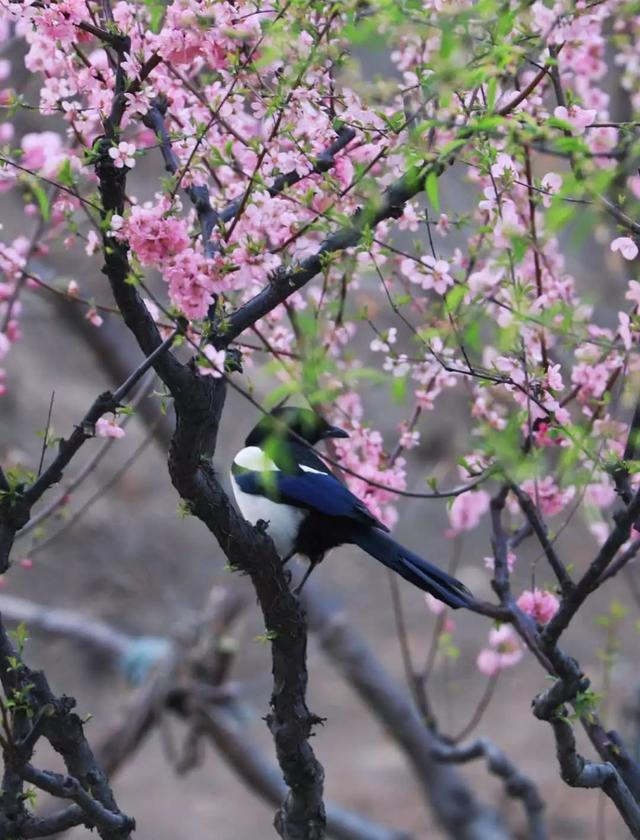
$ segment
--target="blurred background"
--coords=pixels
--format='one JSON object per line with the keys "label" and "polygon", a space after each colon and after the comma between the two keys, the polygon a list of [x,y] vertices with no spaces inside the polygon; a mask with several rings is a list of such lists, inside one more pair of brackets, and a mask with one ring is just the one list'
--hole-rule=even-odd
{"label": "blurred background", "polygon": [[[27,664],[45,670],[55,692],[74,695],[92,745],[108,743],[167,651],[163,639],[186,651],[211,597],[239,599],[239,615],[224,629],[225,681],[234,700],[232,724],[275,769],[272,740],[264,723],[271,688],[270,653],[250,583],[227,569],[220,549],[200,523],[181,512],[165,466],[172,411],[164,417],[156,383],[147,378],[137,397],[138,409],[126,426],[126,437],[113,442],[92,468],[89,463],[106,441],[89,441],[59,488],[53,488],[41,503],[44,508],[73,477],[86,470],[86,478],[58,512],[15,544],[12,571],[2,581],[1,595],[22,597],[44,607],[70,610],[124,633],[116,658],[80,639],[38,630],[38,619],[28,623]],[[85,320],[86,309],[46,290],[27,288],[23,300],[23,340],[7,358],[7,394],[0,399],[0,463],[37,469],[52,394],[52,433],[67,436],[99,392],[118,384],[140,361],[139,351],[116,318],[103,314],[105,324],[98,329]],[[157,724],[111,778],[122,809],[136,818],[140,840],[185,840],[196,837],[236,840],[271,836],[274,807],[251,790],[230,765],[229,757],[210,740],[195,741],[177,701],[177,714],[156,708]],[[442,837],[405,754],[388,732],[375,720],[312,633],[309,646],[309,707],[327,721],[316,732],[312,744],[326,770],[326,800],[420,839]],[[518,666],[500,673],[490,701],[470,735],[491,738],[536,784],[546,802],[550,838],[628,837],[620,819],[595,791],[570,789],[560,780],[551,728],[532,717],[529,701],[549,683],[529,653]],[[640,744],[637,604],[634,599],[635,568],[607,583],[566,633],[564,649],[577,657],[598,691],[606,689],[606,723],[622,730],[635,750]],[[399,581],[408,641],[416,664],[433,660],[427,691],[439,728],[453,736],[467,727],[487,695],[487,679],[476,667],[477,652],[485,645],[490,621],[471,614],[456,613],[449,640],[433,641],[439,618],[430,611],[421,593]],[[313,574],[313,593],[321,595],[335,621],[348,620],[404,692],[408,692],[387,572],[377,562],[346,546],[333,552]],[[404,543],[444,566],[457,557],[459,577],[481,598],[492,599],[484,558],[492,553],[487,518],[470,536],[447,540],[447,502],[402,499],[395,534]],[[421,486],[424,475],[436,475],[442,488],[459,483],[455,459],[470,449],[468,417],[455,393],[447,393],[421,423],[422,444],[410,453],[408,487]],[[604,266],[596,230],[590,240],[574,242],[570,266],[585,297],[596,303],[600,325],[613,321],[626,284],[617,262]],[[37,271],[59,290],[75,279],[83,295],[109,307],[112,299],[97,258],[82,261],[82,276],[77,275],[78,253],[49,242],[49,254],[37,257]],[[480,799],[500,810],[513,838],[526,836],[521,802],[507,798],[502,784],[478,760],[459,769]],[[255,408],[230,391],[214,464],[225,477],[233,456],[256,421]],[[387,391],[371,388],[366,397],[367,419],[393,442],[408,406],[390,404]],[[584,524],[575,518],[559,537],[558,549],[569,562],[582,569],[596,552],[596,543]],[[13,197],[2,196],[4,236],[29,235],[34,224]],[[538,548],[531,539],[520,548],[513,590],[528,588]],[[464,211],[466,195],[455,172],[443,180],[441,199],[448,212]],[[135,192],[143,199],[152,195],[160,164],[147,159],[135,171]],[[614,600],[635,611],[616,624],[613,634],[595,619],[610,612]],[[268,393],[273,382],[254,368],[251,374],[258,401]],[[383,308],[376,283],[363,281],[360,296]],[[41,124],[22,114],[21,133]],[[56,756],[38,758],[45,766],[58,769]],[[551,582],[549,575],[538,567],[537,583]],[[593,755],[577,727],[580,749]],[[86,836],[78,828],[69,837]]]}
{"label": "blurred background", "polygon": [[[273,745],[263,720],[271,689],[269,645],[259,638],[265,631],[248,581],[226,569],[221,552],[201,523],[181,513],[167,473],[164,431],[151,431],[139,410],[126,426],[126,438],[115,441],[61,511],[15,545],[13,568],[3,581],[2,594],[22,596],[44,606],[73,609],[135,636],[180,638],[200,615],[214,586],[237,593],[247,601],[238,621],[229,629],[236,652],[230,673],[239,701],[238,727],[273,762]],[[133,370],[140,355],[114,318],[98,330],[85,322],[83,310],[42,291],[29,291],[24,298],[24,339],[8,359],[8,391],[0,405],[0,460],[5,464],[37,465],[51,394],[55,391],[52,424],[54,435],[67,435],[99,392],[116,384],[101,334],[109,335]],[[164,713],[159,724],[112,779],[122,808],[138,820],[137,836],[150,840],[185,840],[201,833],[222,840],[270,836],[273,809],[248,789],[213,745],[205,748],[192,769],[182,772],[188,729],[175,715]],[[366,710],[311,636],[309,652],[309,707],[327,720],[312,742],[325,768],[327,799],[419,838],[440,836],[403,752]],[[566,787],[559,778],[551,729],[533,718],[529,702],[548,682],[527,653],[521,665],[500,674],[493,698],[472,735],[489,736],[538,784],[547,804],[551,837],[566,838],[596,836],[598,794]],[[76,696],[81,716],[92,715],[86,731],[94,745],[109,732],[144,673],[145,650],[134,650],[116,662],[82,643],[31,629],[25,655],[30,666],[44,668],[56,692]],[[387,573],[377,562],[346,546],[333,552],[313,574],[313,583],[350,622],[401,686],[406,687]],[[474,663],[489,630],[489,620],[457,612],[450,645],[439,644],[428,685],[429,698],[441,729],[453,735],[472,719],[488,683]],[[492,598],[483,559],[492,552],[487,522],[465,539],[446,540],[446,502],[403,499],[395,534],[405,543],[444,565],[459,553],[459,575],[479,597]],[[410,455],[413,476],[438,474],[442,487],[458,483],[455,458],[465,442],[465,414],[456,411],[456,396],[449,393],[422,426],[424,443]],[[612,598],[632,607],[628,580],[616,578],[599,592],[568,633],[564,649],[577,656],[598,691],[602,687],[606,632],[594,619],[608,612]],[[634,709],[637,686],[637,632],[632,619],[619,623],[616,655],[607,696],[608,723],[621,728],[637,742],[636,723],[625,711]],[[421,593],[399,581],[409,641],[416,663],[427,660],[438,618],[430,612]],[[255,421],[255,410],[237,395],[229,393],[215,463],[222,476]],[[481,798],[505,812],[514,837],[525,826],[520,803],[506,798],[502,784],[479,761],[460,769]],[[594,539],[576,519],[560,536],[560,550],[580,567],[595,553]],[[387,395],[373,391],[367,407],[371,420],[392,438],[403,407],[390,412]],[[537,548],[523,544],[513,589],[526,588]],[[77,278],[102,303],[110,300],[96,264],[94,275]],[[97,438],[87,445],[68,475],[77,475],[105,442]],[[170,425],[171,417],[162,418],[160,397],[150,394],[140,398],[157,422]],[[72,264],[60,254],[50,264],[57,280],[74,277]],[[627,837],[620,820],[606,808],[606,837]],[[75,522],[74,514],[89,503]]]}

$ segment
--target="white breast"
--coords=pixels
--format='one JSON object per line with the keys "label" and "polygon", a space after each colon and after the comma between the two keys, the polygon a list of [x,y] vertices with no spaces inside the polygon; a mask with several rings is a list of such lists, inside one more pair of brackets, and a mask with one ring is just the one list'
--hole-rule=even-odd
{"label": "white breast", "polygon": [[[231,473],[231,483],[237,504],[244,518],[254,526],[260,519],[268,523],[267,530],[273,541],[280,558],[288,557],[292,553],[301,523],[306,515],[305,511],[296,507],[272,501],[260,495],[248,494],[241,490]],[[257,447],[246,447],[236,456],[235,463],[248,469],[261,472],[267,470],[278,470],[277,466]]]}

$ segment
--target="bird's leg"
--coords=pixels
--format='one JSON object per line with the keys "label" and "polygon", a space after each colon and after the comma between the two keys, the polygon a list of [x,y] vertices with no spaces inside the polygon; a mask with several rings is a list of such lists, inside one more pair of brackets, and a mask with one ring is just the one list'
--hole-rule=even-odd
{"label": "bird's leg", "polygon": [[294,591],[295,596],[299,596],[304,586],[304,585],[316,566],[320,561],[322,557],[309,557],[309,564],[308,568],[305,573],[302,580],[299,584]]}
{"label": "bird's leg", "polygon": [[287,564],[292,557],[296,554],[296,550],[293,550],[283,558],[281,559],[281,563],[283,567]]}

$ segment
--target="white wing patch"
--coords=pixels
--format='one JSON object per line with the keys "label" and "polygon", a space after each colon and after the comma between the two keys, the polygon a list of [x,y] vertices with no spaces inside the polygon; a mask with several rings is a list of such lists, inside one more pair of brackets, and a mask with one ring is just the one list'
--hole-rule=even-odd
{"label": "white wing patch", "polygon": [[277,466],[266,454],[261,448],[254,446],[244,448],[238,452],[234,460],[235,464],[245,469],[257,472],[274,471],[280,471]]}
{"label": "white wing patch", "polygon": [[327,476],[328,472],[324,470],[319,470],[306,465],[300,464],[300,469],[305,472],[309,473],[313,473]]}

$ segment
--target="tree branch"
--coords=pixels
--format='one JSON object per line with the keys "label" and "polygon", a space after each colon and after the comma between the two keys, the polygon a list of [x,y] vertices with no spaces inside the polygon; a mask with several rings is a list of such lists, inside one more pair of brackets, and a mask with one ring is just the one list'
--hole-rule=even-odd
{"label": "tree branch", "polygon": [[[284,782],[272,765],[243,733],[233,713],[237,703],[231,696],[205,704],[206,698],[199,696],[200,679],[211,664],[212,650],[218,650],[217,643],[241,605],[235,594],[214,589],[203,612],[194,623],[195,635],[189,634],[189,647],[184,651],[168,638],[164,659],[156,664],[153,674],[126,706],[123,714],[96,748],[100,763],[110,775],[133,753],[156,722],[163,709],[168,709],[189,720],[196,714],[198,727],[212,740],[220,754],[251,789],[268,801],[278,806],[286,795]],[[14,622],[28,622],[31,630],[58,635],[80,644],[96,647],[120,665],[127,649],[145,639],[126,635],[113,626],[79,612],[45,607],[23,599],[1,594],[0,611]],[[358,814],[328,803],[327,808],[327,831],[338,840],[409,840],[408,835],[378,825]],[[82,820],[82,812],[77,809],[68,815],[73,825]],[[184,680],[185,663],[194,679]]]}
{"label": "tree branch", "polygon": [[354,246],[360,242],[365,230],[375,228],[381,221],[391,218],[398,218],[402,215],[406,202],[423,190],[425,179],[432,171],[441,176],[449,160],[439,159],[434,162],[414,167],[385,191],[381,200],[357,211],[352,217],[350,224],[329,235],[321,245],[317,252],[301,261],[298,266],[289,270],[285,269],[274,273],[268,286],[240,307],[225,320],[219,333],[213,340],[215,347],[226,347],[246,329],[254,324],[306,284],[321,271],[330,255]]}
{"label": "tree branch", "polygon": [[[37,740],[42,734],[62,757],[69,775],[74,781],[67,788],[87,816],[87,820],[96,825],[103,840],[127,840],[134,828],[134,821],[119,810],[105,774],[99,766],[84,735],[82,720],[74,713],[75,699],[65,696],[58,698],[53,695],[43,673],[33,671],[23,664],[0,621],[0,680],[7,699],[20,698],[12,722],[12,731],[4,734],[9,738],[4,748],[5,777],[0,805],[0,836],[18,836],[19,827],[31,817],[17,797],[22,789],[16,785],[16,778],[26,778],[32,772],[27,767]],[[28,704],[31,717],[20,709],[24,704]],[[91,795],[85,793],[91,789]]]}
{"label": "tree branch", "polygon": [[117,812],[112,812],[91,796],[77,780],[71,776],[38,769],[29,764],[19,767],[20,775],[27,781],[56,797],[71,799],[78,805],[88,823],[96,827],[101,837],[106,838],[128,838],[135,826],[131,819]]}
{"label": "tree branch", "polygon": [[552,727],[555,737],[557,754],[561,775],[565,783],[573,787],[600,788],[611,798],[623,818],[633,837],[640,838],[640,807],[615,767],[609,762],[593,762],[585,759],[577,751],[573,729],[568,719],[568,711],[562,703],[575,697],[576,693],[585,688],[585,680],[560,679],[546,691],[539,695],[533,702],[533,712],[539,719],[548,721]]}
{"label": "tree branch", "polygon": [[307,613],[310,628],[317,637],[323,651],[341,673],[365,705],[400,747],[412,766],[434,813],[448,835],[456,840],[506,840],[507,834],[497,814],[491,809],[480,804],[462,777],[450,767],[444,767],[437,759],[433,750],[443,743],[438,735],[426,727],[409,697],[390,677],[361,637],[348,623],[342,611],[332,608],[318,592],[311,578],[300,595]]}
{"label": "tree branch", "polygon": [[544,628],[540,636],[542,648],[549,648],[555,644],[562,633],[566,629],[576,612],[589,595],[598,587],[600,579],[620,548],[628,538],[633,524],[640,514],[640,491],[638,491],[625,511],[616,516],[616,525],[583,576],[568,596],[562,599],[560,607],[555,615]]}
{"label": "tree branch", "polygon": [[[290,792],[276,815],[275,825],[283,840],[320,840],[324,835],[326,819],[322,798],[324,773],[309,743],[312,727],[321,721],[306,707],[306,626],[304,614],[289,588],[280,560],[270,539],[237,514],[219,483],[211,465],[225,394],[225,380],[199,375],[197,368],[181,365],[170,352],[165,352],[156,359],[154,368],[175,399],[176,427],[169,458],[169,468],[172,480],[181,497],[215,536],[232,565],[251,576],[263,614],[272,652],[274,687],[267,723],[275,741],[277,756]],[[105,233],[103,240],[105,259],[104,272],[108,278],[119,309],[145,355],[149,356],[161,344],[158,330],[136,289],[126,281],[130,272],[127,243],[115,241]],[[126,174],[115,167],[108,153],[110,144],[106,138],[98,144],[96,167],[103,207],[103,221],[124,210]]]}
{"label": "tree branch", "polygon": [[[217,249],[211,239],[212,232],[220,222],[226,222],[234,218],[241,208],[242,200],[238,199],[230,203],[218,213],[212,206],[208,188],[203,186],[189,186],[186,191],[198,215],[201,229],[205,257],[212,257]],[[288,187],[311,175],[327,172],[335,165],[335,156],[347,146],[356,135],[352,128],[345,127],[340,132],[336,140],[323,152],[318,157],[310,171],[300,174],[295,170],[277,177],[267,191],[272,198]],[[171,139],[166,128],[165,119],[167,103],[157,99],[143,119],[144,124],[154,131],[160,142],[160,148],[165,164],[165,169],[174,175],[179,171],[179,162],[173,151]]]}
{"label": "tree branch", "polygon": [[74,804],[45,817],[40,818],[30,817],[21,822],[18,828],[18,835],[22,838],[38,838],[60,833],[84,823],[84,814],[81,808]]}
{"label": "tree branch", "polygon": [[548,536],[546,527],[535,505],[527,493],[514,483],[510,483],[510,488],[516,497],[523,513],[530,524],[540,543],[550,565],[559,583],[563,595],[568,596],[573,590],[574,585],[572,580]]}
{"label": "tree branch", "polygon": [[535,784],[510,761],[501,749],[486,738],[479,738],[467,745],[458,746],[436,745],[433,749],[433,755],[442,763],[464,763],[480,758],[486,759],[487,766],[490,772],[503,780],[507,794],[512,797],[521,799],[529,822],[529,840],[547,840],[547,833],[544,821],[544,803]]}

